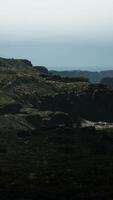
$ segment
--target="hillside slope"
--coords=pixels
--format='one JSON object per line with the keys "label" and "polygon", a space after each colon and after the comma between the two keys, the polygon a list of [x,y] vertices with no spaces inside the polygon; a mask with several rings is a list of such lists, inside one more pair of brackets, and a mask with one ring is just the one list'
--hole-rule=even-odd
{"label": "hillside slope", "polygon": [[26,60],[22,60],[6,59],[0,58],[0,199],[7,200],[7,199],[18,200],[45,200],[49,199],[74,200],[88,199],[99,200],[113,199],[113,129],[108,128],[99,130],[91,126],[82,128],[81,124],[92,123],[84,119],[97,121],[101,120],[111,122],[113,122],[113,90],[102,84],[91,84],[84,78],[75,79],[63,78],[49,74],[47,70],[32,66],[31,62]]}
{"label": "hillside slope", "polygon": [[[67,114],[71,119],[73,124],[78,123],[78,118],[84,118],[89,120],[98,121],[104,121],[113,122],[113,90],[108,88],[107,86],[95,84],[90,84],[87,80],[83,78],[79,79],[64,78],[60,78],[56,76],[53,76],[47,72],[44,71],[37,67],[33,67],[30,61],[24,60],[6,59],[0,58],[0,113],[1,117],[7,115],[7,120],[4,121],[6,127],[6,121],[8,122],[7,127],[12,126],[12,120],[11,116],[13,116],[15,123],[15,130],[22,129],[33,129],[38,127],[40,125],[33,124],[33,119],[37,118],[41,118],[40,123],[43,124],[42,118],[47,118],[43,117],[45,111],[46,115],[51,112],[55,113],[57,112],[61,112],[61,118],[59,114],[59,126],[61,121],[64,119]],[[48,121],[50,118],[50,114],[48,114]],[[51,124],[51,120],[47,123]],[[53,113],[51,116],[53,119]]]}

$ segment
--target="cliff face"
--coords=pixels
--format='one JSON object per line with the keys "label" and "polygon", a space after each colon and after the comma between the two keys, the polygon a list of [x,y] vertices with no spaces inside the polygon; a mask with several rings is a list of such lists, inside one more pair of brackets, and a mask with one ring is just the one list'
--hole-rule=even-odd
{"label": "cliff face", "polygon": [[69,113],[69,115],[76,119],[77,117],[81,117],[89,120],[98,121],[113,121],[113,113],[112,115],[113,107],[113,91],[105,90],[107,91],[102,90],[100,91],[96,89],[95,90],[91,92],[89,91],[82,93],[78,94],[74,93],[70,93],[58,94],[53,97],[47,97],[47,96],[40,99],[40,104],[38,105],[39,109],[43,110],[47,110],[47,109],[55,111],[61,111]]}

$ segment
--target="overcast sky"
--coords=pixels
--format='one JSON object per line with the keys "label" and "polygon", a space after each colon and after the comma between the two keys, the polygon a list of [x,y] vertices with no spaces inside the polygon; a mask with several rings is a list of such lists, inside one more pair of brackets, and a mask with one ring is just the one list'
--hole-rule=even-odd
{"label": "overcast sky", "polygon": [[63,69],[74,69],[79,68],[83,69],[87,68],[92,70],[94,69],[109,68],[113,68],[113,0],[0,0],[0,56],[8,57],[12,57],[19,58],[17,57],[27,58],[32,60],[33,64],[41,65],[45,65],[50,68]]}

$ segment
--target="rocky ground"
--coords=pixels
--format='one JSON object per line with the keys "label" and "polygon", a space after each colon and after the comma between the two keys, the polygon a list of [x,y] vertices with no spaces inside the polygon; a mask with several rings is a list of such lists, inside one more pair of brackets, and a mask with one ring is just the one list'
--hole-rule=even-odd
{"label": "rocky ground", "polygon": [[103,121],[98,122],[94,122],[82,119],[81,122],[81,127],[84,127],[82,128],[87,127],[93,127],[97,130],[107,130],[112,131],[113,127],[113,123],[103,122],[105,121],[101,122]]}

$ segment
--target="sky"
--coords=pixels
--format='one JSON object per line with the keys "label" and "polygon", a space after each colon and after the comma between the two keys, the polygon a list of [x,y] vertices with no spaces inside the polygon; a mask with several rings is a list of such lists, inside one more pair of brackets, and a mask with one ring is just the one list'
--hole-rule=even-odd
{"label": "sky", "polygon": [[32,61],[33,65],[41,65],[46,66],[50,69],[65,70],[77,69],[98,70],[109,69],[113,69],[113,0],[0,0],[0,57],[22,58],[26,58]]}

